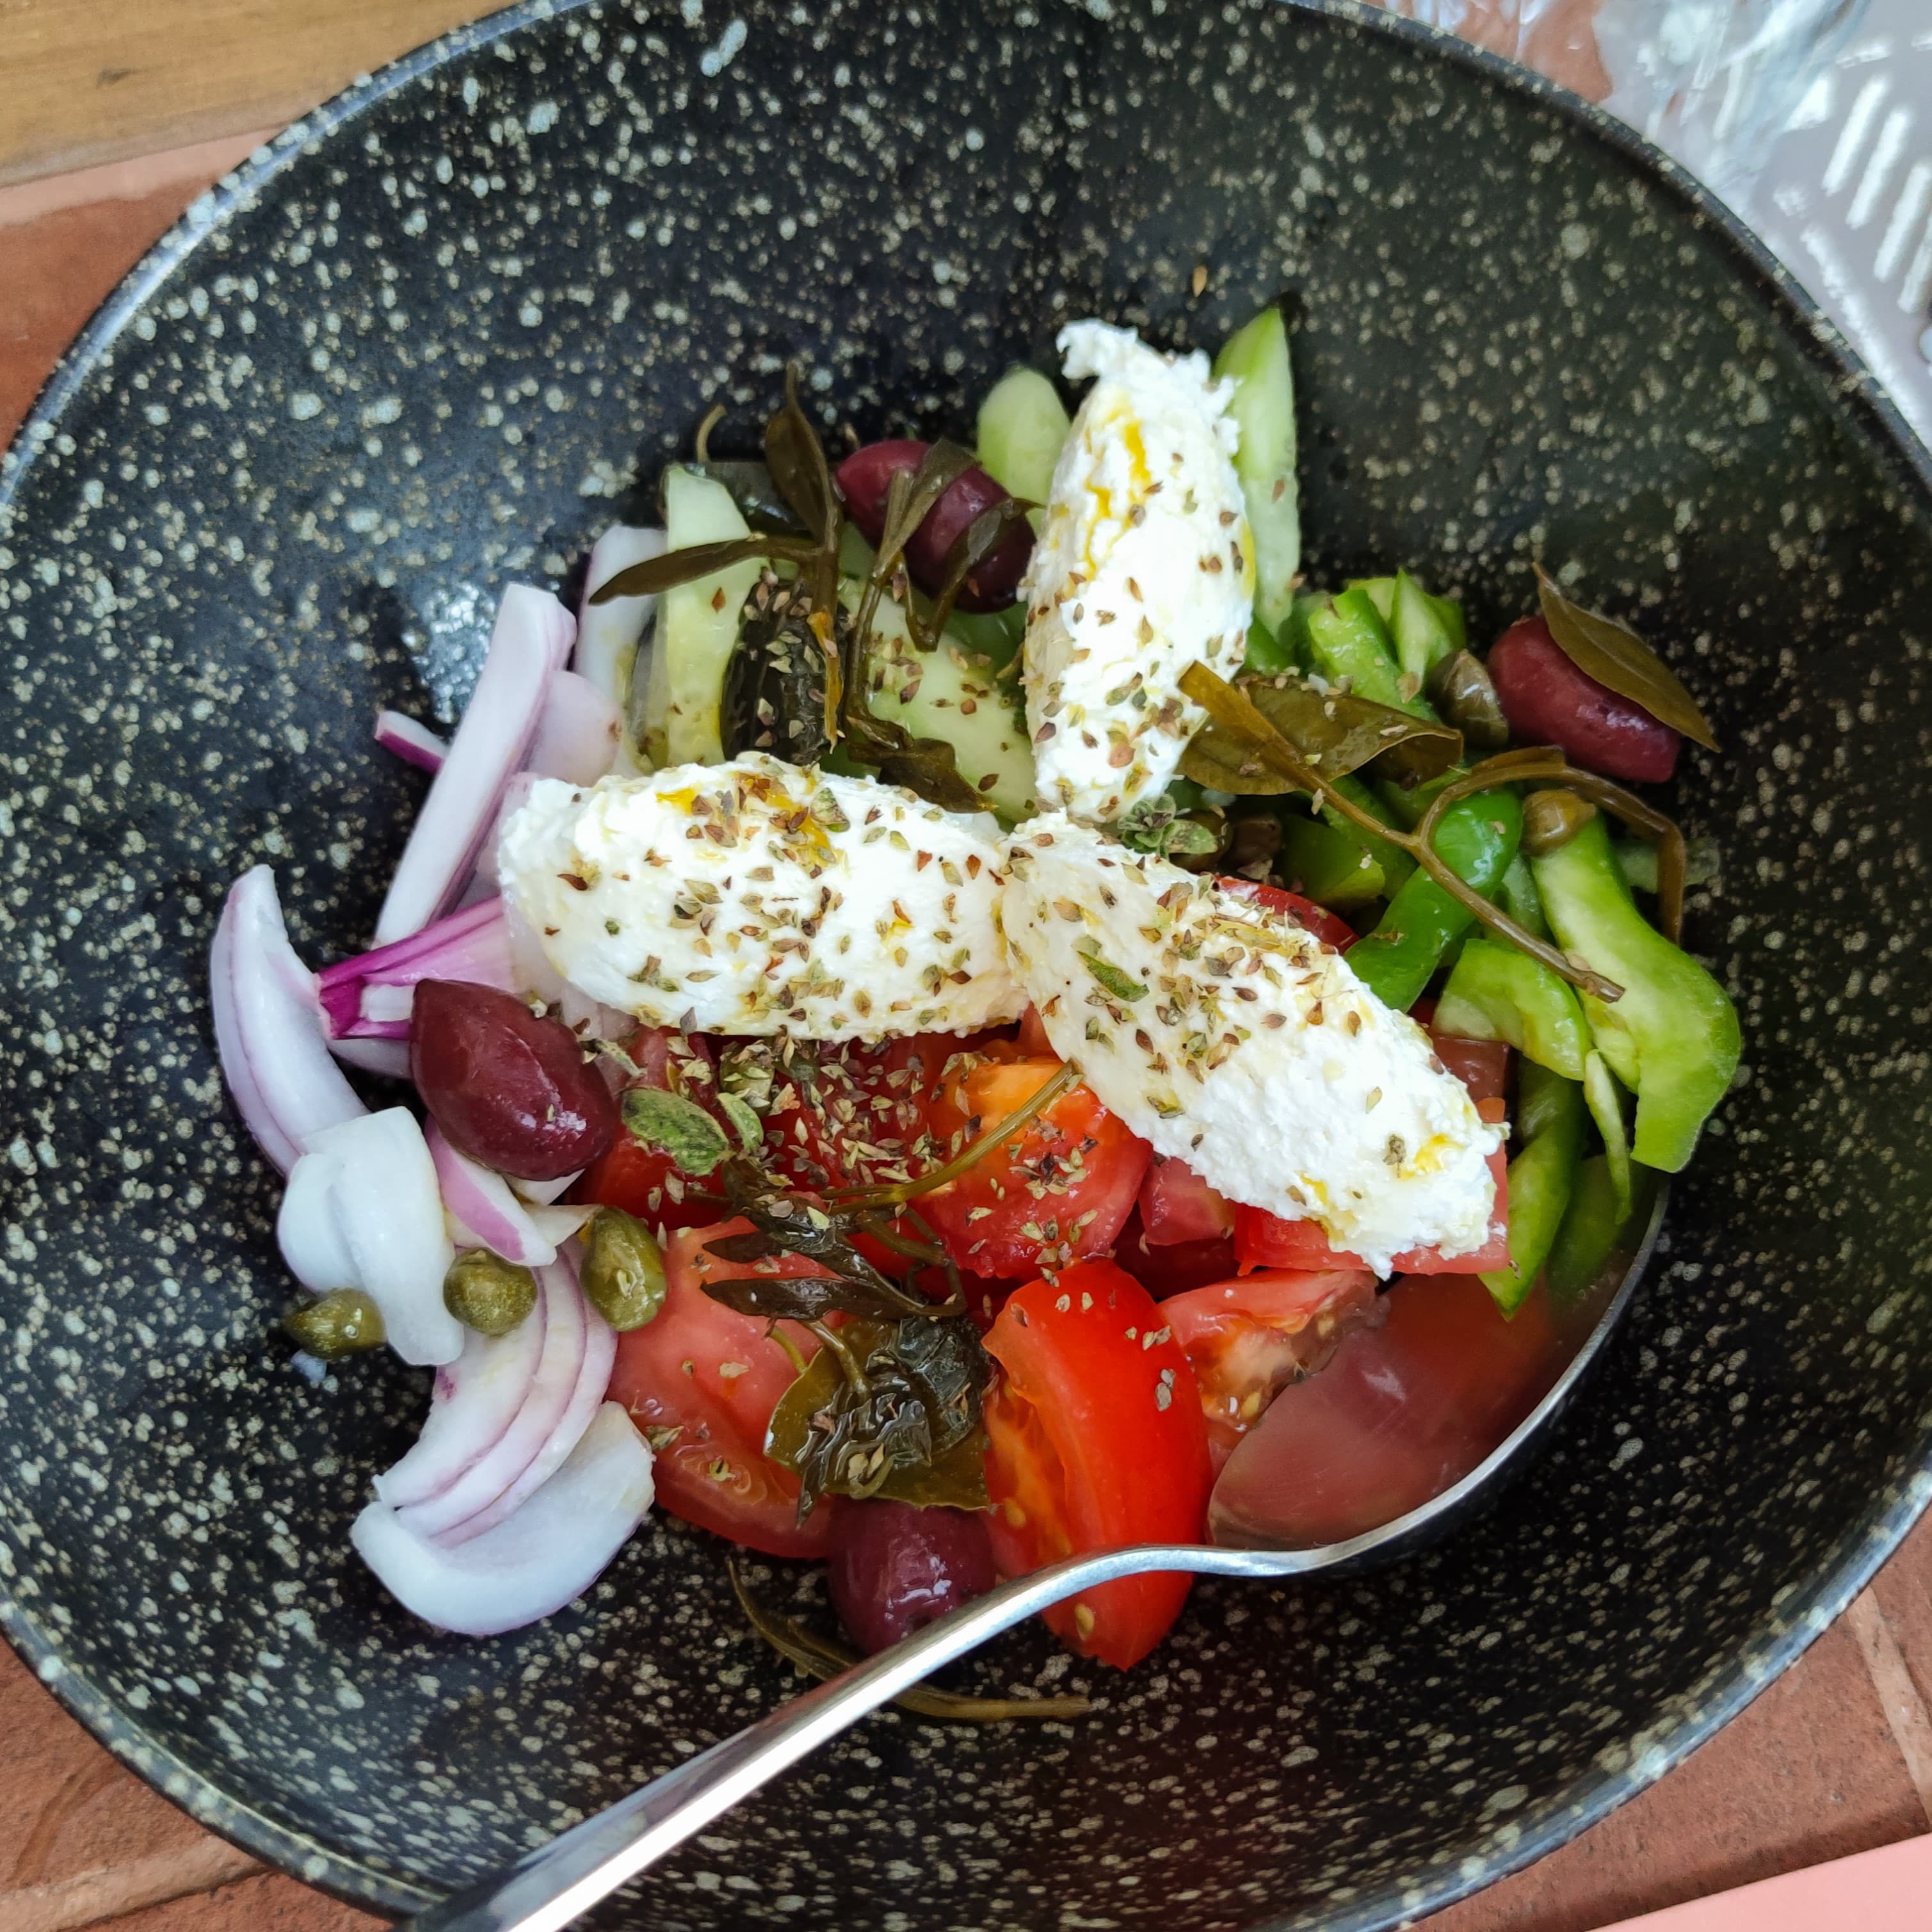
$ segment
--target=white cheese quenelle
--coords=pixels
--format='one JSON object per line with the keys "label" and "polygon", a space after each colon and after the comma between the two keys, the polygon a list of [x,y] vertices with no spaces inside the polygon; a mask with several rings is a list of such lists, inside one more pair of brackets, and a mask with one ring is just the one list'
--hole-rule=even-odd
{"label": "white cheese quenelle", "polygon": [[497,853],[502,890],[558,971],[589,997],[658,1025],[723,1033],[838,1040],[934,1031],[966,1031],[1018,1017],[1027,1003],[1007,965],[998,914],[1004,867],[994,820],[949,813],[878,781],[819,772],[753,753],[717,766],[676,766],[643,778],[606,778],[588,789],[543,780],[502,828]]}
{"label": "white cheese quenelle", "polygon": [[1163,789],[1204,713],[1179,692],[1178,679],[1196,661],[1230,676],[1244,659],[1256,586],[1253,546],[1234,459],[1239,431],[1226,412],[1233,385],[1211,381],[1207,358],[1198,352],[1170,359],[1127,331],[1089,320],[1067,325],[1058,338],[1069,379],[1096,378],[1077,413],[1056,464],[1045,515],[1022,590],[1029,607],[1022,669],[1040,806],[1106,824]]}
{"label": "white cheese quenelle", "polygon": [[1452,1257],[1483,1245],[1495,1194],[1487,1161],[1502,1132],[1482,1121],[1462,1083],[1442,1069],[1422,1028],[1370,994],[1337,952],[1227,888],[1114,843],[1060,814],[1030,820],[1010,838],[1003,914],[1013,969],[1040,1011],[1050,1040],[1101,1101],[1162,1155],[1184,1160],[1226,1197],[1287,1218],[1318,1220],[1333,1244],[1386,1274],[1396,1254],[1429,1246]]}

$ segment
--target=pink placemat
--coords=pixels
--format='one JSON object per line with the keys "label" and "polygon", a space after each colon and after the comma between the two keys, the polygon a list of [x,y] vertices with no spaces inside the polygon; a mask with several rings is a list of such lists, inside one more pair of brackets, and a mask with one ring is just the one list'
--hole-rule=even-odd
{"label": "pink placemat", "polygon": [[1927,1835],[1780,1876],[1603,1928],[1603,1932],[1932,1932],[1932,1835]]}

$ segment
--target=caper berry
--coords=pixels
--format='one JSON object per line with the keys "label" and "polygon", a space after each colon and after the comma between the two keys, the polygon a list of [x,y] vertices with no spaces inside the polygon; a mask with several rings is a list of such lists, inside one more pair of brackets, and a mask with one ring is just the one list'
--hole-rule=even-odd
{"label": "caper berry", "polygon": [[466,1327],[492,1337],[508,1334],[529,1316],[536,1303],[538,1288],[530,1268],[508,1262],[486,1249],[460,1251],[446,1275],[442,1296],[448,1311]]}
{"label": "caper berry", "polygon": [[328,1360],[382,1346],[386,1339],[385,1325],[378,1306],[364,1291],[340,1288],[290,1311],[283,1318],[283,1327],[304,1351],[320,1360]]}
{"label": "caper berry", "polygon": [[584,1233],[585,1252],[579,1282],[587,1299],[614,1330],[622,1331],[640,1327],[653,1319],[662,1306],[666,1292],[666,1280],[660,1247],[643,1222],[622,1210],[608,1206],[598,1208]]}
{"label": "caper berry", "polygon": [[1546,788],[1531,793],[1523,802],[1521,848],[1532,858],[1544,856],[1562,848],[1597,816],[1597,807],[1588,800],[1565,788]]}
{"label": "caper berry", "polygon": [[1461,731],[1468,746],[1476,750],[1498,750],[1508,743],[1510,734],[1508,724],[1486,668],[1471,652],[1465,650],[1454,653],[1436,666],[1428,679],[1428,694],[1449,723]]}

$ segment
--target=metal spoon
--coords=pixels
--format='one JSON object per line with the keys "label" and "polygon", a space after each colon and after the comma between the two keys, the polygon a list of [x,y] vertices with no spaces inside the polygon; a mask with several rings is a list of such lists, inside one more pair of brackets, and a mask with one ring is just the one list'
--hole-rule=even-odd
{"label": "metal spoon", "polygon": [[1601,1315],[1546,1395],[1502,1444],[1462,1479],[1420,1507],[1348,1541],[1306,1550],[1230,1549],[1198,1545],[1144,1545],[1070,1559],[1000,1586],[898,1644],[814,1688],[526,1856],[509,1870],[410,1920],[402,1932],[556,1932],[814,1749],[935,1670],[1036,1612],[1098,1583],[1151,1571],[1180,1571],[1270,1580],[1312,1576],[1400,1555],[1452,1527],[1520,1466],[1531,1443],[1560,1412],[1624,1310],[1655,1242],[1665,1206],[1662,1189],[1641,1245]]}

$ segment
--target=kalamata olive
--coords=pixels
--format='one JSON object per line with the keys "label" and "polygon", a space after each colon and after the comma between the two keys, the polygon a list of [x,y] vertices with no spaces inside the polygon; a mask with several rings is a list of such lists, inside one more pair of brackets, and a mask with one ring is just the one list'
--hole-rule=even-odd
{"label": "kalamata olive", "polygon": [[537,1290],[535,1276],[529,1268],[508,1262],[486,1249],[474,1249],[460,1252],[445,1274],[443,1302],[449,1313],[468,1328],[491,1337],[507,1334],[528,1317],[536,1304]]}
{"label": "kalamata olive", "polygon": [[1660,782],[1672,776],[1680,734],[1578,669],[1556,642],[1542,616],[1525,618],[1508,629],[1490,652],[1486,668],[1510,728],[1526,743],[1556,745],[1576,765],[1616,779]]}
{"label": "kalamata olive", "polygon": [[[982,469],[973,465],[958,476],[929,512],[905,548],[909,574],[921,589],[934,596],[944,586],[950,548],[982,512],[1009,499],[1009,494]],[[875,547],[883,533],[888,490],[896,472],[916,472],[929,446],[924,441],[893,440],[861,447],[838,466],[835,478],[853,521]],[[1016,520],[979,566],[968,574],[956,602],[967,612],[1003,609],[1012,602],[1032,549],[1032,532],[1024,520]]]}
{"label": "kalamata olive", "polygon": [[382,1346],[386,1338],[382,1317],[374,1300],[362,1289],[334,1289],[290,1311],[283,1318],[283,1327],[306,1353],[326,1361]]}
{"label": "kalamata olive", "polygon": [[411,1077],[444,1136],[457,1150],[502,1174],[531,1180],[557,1179],[588,1164],[610,1148],[619,1130],[616,1102],[570,1030],[560,1021],[538,1016],[516,997],[492,987],[462,982],[425,979],[417,985],[412,1004],[410,1054]]}
{"label": "kalamata olive", "polygon": [[1534,791],[1523,801],[1521,848],[1532,858],[1546,856],[1568,844],[1598,814],[1594,804],[1567,788],[1545,788]]}
{"label": "kalamata olive", "polygon": [[996,1580],[990,1544],[980,1516],[948,1508],[922,1508],[890,1500],[842,1503],[833,1523],[829,1581],[833,1606],[854,1640],[868,1653],[883,1649],[990,1589]]}
{"label": "kalamata olive", "polygon": [[662,1307],[667,1293],[667,1280],[661,1249],[644,1223],[620,1208],[605,1206],[598,1208],[584,1233],[584,1252],[579,1282],[588,1300],[613,1329],[622,1333],[652,1321]]}

